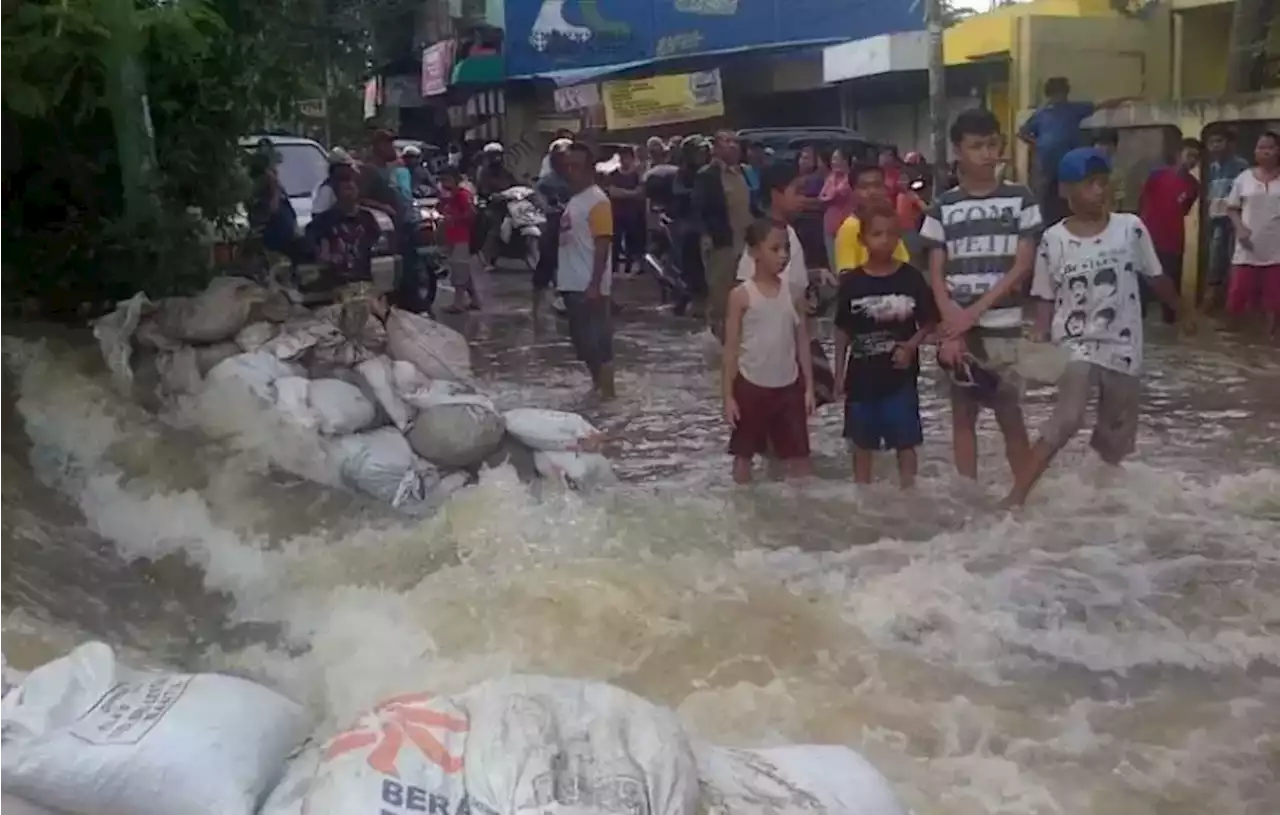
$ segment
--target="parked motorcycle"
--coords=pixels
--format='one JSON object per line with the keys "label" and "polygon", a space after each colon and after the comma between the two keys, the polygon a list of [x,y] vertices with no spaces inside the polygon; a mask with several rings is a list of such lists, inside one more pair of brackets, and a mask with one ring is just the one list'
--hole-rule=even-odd
{"label": "parked motorcycle", "polygon": [[687,294],[680,267],[678,251],[673,219],[663,210],[655,209],[656,217],[649,230],[647,251],[644,257],[644,267],[659,283],[662,304],[682,302]]}
{"label": "parked motorcycle", "polygon": [[499,256],[521,260],[531,272],[538,264],[541,237],[546,226],[547,218],[533,189],[523,185],[516,185],[477,202],[489,227],[498,229]]}

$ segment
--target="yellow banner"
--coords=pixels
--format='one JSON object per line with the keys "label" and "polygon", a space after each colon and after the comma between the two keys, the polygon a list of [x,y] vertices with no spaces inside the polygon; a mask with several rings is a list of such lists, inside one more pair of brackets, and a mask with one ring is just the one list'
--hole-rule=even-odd
{"label": "yellow banner", "polygon": [[690,121],[721,116],[725,112],[719,69],[715,70],[626,81],[612,81],[603,83],[603,97],[607,130],[621,130],[650,127],[661,124]]}

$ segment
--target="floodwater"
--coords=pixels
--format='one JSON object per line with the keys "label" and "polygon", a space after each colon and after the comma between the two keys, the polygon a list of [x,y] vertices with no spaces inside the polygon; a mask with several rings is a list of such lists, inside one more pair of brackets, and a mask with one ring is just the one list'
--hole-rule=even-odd
{"label": "floodwater", "polygon": [[[530,494],[508,470],[491,471],[427,523],[409,522],[369,502],[282,471],[258,445],[200,433],[181,412],[156,417],[112,394],[94,348],[80,336],[31,329],[4,339],[3,556],[4,651],[10,665],[26,669],[90,637],[108,640],[140,663],[243,672],[308,702],[330,730],[387,694],[416,690],[454,691],[482,678],[521,670],[608,680],[675,708],[694,735],[725,744],[844,743],[868,755],[918,815],[1095,813],[1099,815],[1270,815],[1280,808],[1280,363],[1274,349],[1210,333],[1187,342],[1151,329],[1144,418],[1138,453],[1119,476],[1102,471],[1080,438],[1066,450],[1026,509],[1012,516],[994,509],[1009,480],[991,418],[984,419],[980,485],[959,484],[951,475],[946,410],[930,383],[922,383],[927,436],[918,491],[899,493],[887,457],[876,470],[883,483],[856,490],[840,440],[838,408],[826,408],[813,424],[818,478],[803,484],[730,485],[716,385],[694,325],[636,306],[618,325],[620,400],[604,409],[591,404],[561,335],[536,335],[523,307],[522,281],[504,277],[493,313],[464,319],[482,377],[500,405],[578,408],[608,431],[620,485],[602,494]],[[1046,418],[1049,392],[1029,395],[1031,425]],[[264,445],[280,461],[285,440]]]}

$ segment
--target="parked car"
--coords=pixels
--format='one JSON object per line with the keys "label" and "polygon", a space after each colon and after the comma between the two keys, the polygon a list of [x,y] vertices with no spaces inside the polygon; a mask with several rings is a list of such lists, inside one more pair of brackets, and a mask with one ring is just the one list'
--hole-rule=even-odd
{"label": "parked car", "polygon": [[248,154],[258,150],[264,141],[269,142],[277,158],[276,171],[282,186],[289,197],[298,219],[299,228],[304,228],[311,220],[314,193],[328,174],[328,154],[318,142],[303,137],[271,135],[253,135],[240,138],[240,145]]}
{"label": "parked car", "polygon": [[775,160],[794,162],[803,146],[812,145],[821,150],[830,150],[838,148],[847,154],[855,162],[875,162],[881,145],[852,129],[841,127],[816,126],[793,128],[751,128],[739,130],[737,134],[739,138],[762,144],[767,149],[773,149]]}

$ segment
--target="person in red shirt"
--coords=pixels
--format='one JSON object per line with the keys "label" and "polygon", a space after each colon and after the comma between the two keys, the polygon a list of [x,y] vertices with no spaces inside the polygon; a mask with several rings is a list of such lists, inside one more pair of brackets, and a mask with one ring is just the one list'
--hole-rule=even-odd
{"label": "person in red shirt", "polygon": [[468,310],[475,311],[480,310],[480,302],[474,279],[471,244],[476,215],[473,195],[465,186],[461,185],[459,171],[456,167],[448,166],[440,173],[440,206],[444,221],[444,236],[451,282],[455,290],[454,303],[445,310],[451,314],[460,314]]}
{"label": "person in red shirt", "polygon": [[[1139,216],[1148,229],[1165,275],[1180,289],[1185,239],[1185,218],[1197,201],[1199,193],[1199,181],[1191,172],[1198,166],[1203,147],[1198,139],[1188,138],[1182,140],[1177,158],[1172,164],[1154,169],[1141,189],[1139,201]],[[1165,307],[1163,316],[1165,324],[1173,324],[1177,316]],[[1144,289],[1143,305],[1144,317],[1149,293]]]}

